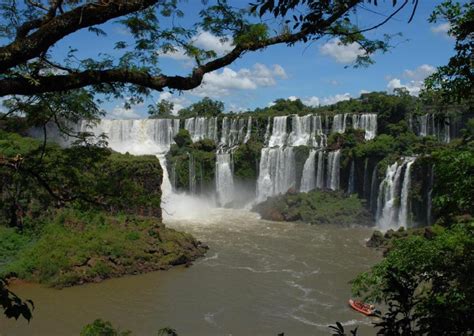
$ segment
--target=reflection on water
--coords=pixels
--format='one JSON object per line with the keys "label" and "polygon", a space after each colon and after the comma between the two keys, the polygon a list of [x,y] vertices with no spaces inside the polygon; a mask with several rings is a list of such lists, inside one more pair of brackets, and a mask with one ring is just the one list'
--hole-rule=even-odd
{"label": "reflection on water", "polygon": [[134,335],[154,335],[159,328],[169,326],[177,329],[180,335],[275,335],[280,332],[290,335],[330,335],[327,325],[339,321],[348,326],[359,325],[363,335],[374,335],[370,319],[354,312],[347,306],[347,300],[350,296],[350,286],[348,282],[358,273],[373,265],[380,256],[364,247],[364,241],[370,234],[370,230],[361,228],[342,228],[335,226],[315,226],[291,223],[279,223],[259,220],[256,214],[241,210],[214,209],[196,219],[176,219],[171,216],[167,219],[168,226],[189,232],[210,246],[207,256],[195,263],[192,267],[109,280],[99,284],[92,284],[60,290],[47,289],[36,285],[23,285],[13,289],[23,297],[33,299],[37,307],[31,324],[0,319],[0,335],[78,335],[81,327],[99,317],[110,321],[119,328],[132,330]]}

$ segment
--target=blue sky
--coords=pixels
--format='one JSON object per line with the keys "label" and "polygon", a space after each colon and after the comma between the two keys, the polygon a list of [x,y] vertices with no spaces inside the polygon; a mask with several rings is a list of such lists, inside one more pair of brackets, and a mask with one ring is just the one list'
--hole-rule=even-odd
{"label": "blue sky", "polygon": [[[427,20],[435,5],[441,2],[437,0],[420,2],[413,21],[407,24],[412,7],[408,7],[391,21],[375,31],[370,32],[368,36],[381,38],[385,34],[403,33],[391,42],[397,45],[387,53],[374,55],[374,59],[376,63],[366,68],[352,68],[351,65],[359,52],[357,46],[340,46],[335,39],[325,39],[309,44],[298,44],[292,47],[282,46],[270,47],[263,51],[246,54],[228,67],[205,76],[203,85],[197,89],[179,94],[167,92],[155,93],[143,103],[129,110],[123,109],[123,101],[114,101],[106,103],[102,106],[108,113],[109,118],[138,118],[146,116],[146,106],[162,99],[171,100],[177,109],[186,106],[206,96],[223,101],[227,110],[242,111],[266,106],[278,98],[299,98],[308,105],[328,104],[352,97],[357,97],[364,91],[390,91],[394,88],[404,86],[414,95],[418,93],[424,78],[434,71],[436,67],[445,64],[453,54],[454,39],[447,35],[447,24],[442,22],[430,24]],[[81,57],[92,56],[100,52],[111,52],[115,40],[129,38],[118,25],[110,24],[104,26],[110,34],[105,38],[101,38],[100,43],[91,43],[96,37],[89,32],[79,32],[63,41],[55,48],[55,53],[59,55],[64,54],[70,44],[88,46],[80,52]],[[180,74],[185,75],[192,69],[192,62],[179,53],[166,55],[160,62],[160,67],[165,75]],[[383,20],[385,14],[392,10],[391,1],[386,1],[377,7],[366,4],[367,9],[359,9],[356,20],[363,26],[369,26]],[[227,44],[221,44],[217,38],[209,33],[202,32],[194,37],[197,46],[208,48],[212,48],[223,52],[231,47]],[[185,22],[195,22],[201,1],[193,0],[185,3]],[[243,7],[247,1],[234,0],[234,5]],[[380,14],[374,14],[368,10],[373,10]]]}

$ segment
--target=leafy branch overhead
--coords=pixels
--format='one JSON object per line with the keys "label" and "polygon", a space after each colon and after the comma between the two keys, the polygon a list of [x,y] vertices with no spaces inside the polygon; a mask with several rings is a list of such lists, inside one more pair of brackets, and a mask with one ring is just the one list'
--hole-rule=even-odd
{"label": "leafy branch overhead", "polygon": [[[357,60],[359,64],[371,63],[370,55],[379,50],[387,50],[388,40],[369,40],[363,33],[381,26],[408,5],[412,6],[412,16],[419,0],[393,1],[392,14],[374,26],[355,25],[355,15],[361,6],[377,6],[377,0],[337,0],[325,1],[303,0],[295,1],[281,0],[277,2],[262,0],[240,9],[235,7],[223,0],[212,2],[203,1],[199,20],[188,27],[183,24],[185,15],[182,2],[177,0],[118,0],[82,1],[72,0],[26,1],[2,0],[0,4],[0,36],[5,43],[0,48],[0,96],[11,95],[31,95],[85,88],[114,97],[128,96],[138,100],[152,90],[172,89],[177,90],[190,90],[200,85],[205,74],[227,66],[248,52],[260,50],[273,45],[312,41],[327,37],[339,37],[342,43],[359,43],[366,53]],[[129,37],[114,42],[115,48],[113,55],[102,52],[96,57],[80,58],[81,51],[87,49],[87,45],[72,44],[64,60],[53,51],[55,46],[66,41],[69,36],[86,29],[95,35],[93,43],[98,45],[107,33],[108,23],[122,25]],[[159,66],[159,59],[164,53],[180,51],[195,60],[195,66],[189,74],[184,76],[163,73]],[[232,49],[219,56],[216,51],[198,48],[193,43],[193,37],[200,31],[211,32],[220,38],[232,42]],[[267,20],[272,16],[276,17],[274,21]]]}

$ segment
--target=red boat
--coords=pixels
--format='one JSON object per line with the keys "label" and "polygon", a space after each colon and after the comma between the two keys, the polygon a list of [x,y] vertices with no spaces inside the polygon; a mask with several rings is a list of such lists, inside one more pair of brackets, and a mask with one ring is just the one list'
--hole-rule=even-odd
{"label": "red boat", "polygon": [[349,305],[355,310],[363,314],[368,316],[372,316],[375,315],[375,308],[374,306],[370,304],[366,304],[360,301],[349,299]]}

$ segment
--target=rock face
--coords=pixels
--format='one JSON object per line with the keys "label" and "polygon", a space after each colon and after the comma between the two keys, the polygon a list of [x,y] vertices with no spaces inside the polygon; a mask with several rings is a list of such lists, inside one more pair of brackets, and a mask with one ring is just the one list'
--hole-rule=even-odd
{"label": "rock face", "polygon": [[364,207],[363,202],[354,195],[349,197],[345,196],[341,193],[329,191],[313,191],[306,193],[294,193],[290,192],[284,195],[272,197],[261,203],[256,205],[253,210],[261,215],[263,219],[278,221],[300,221],[312,224],[337,224],[346,226],[357,225],[364,225],[369,226],[373,225],[373,218],[369,211]]}
{"label": "rock face", "polygon": [[392,230],[388,230],[385,234],[379,231],[374,231],[372,235],[366,244],[367,247],[374,248],[382,251],[385,256],[390,250],[391,250],[393,246],[393,242],[399,239],[403,239],[414,235],[423,236],[427,239],[431,239],[436,236],[436,229],[433,227],[428,227],[408,229],[406,231],[403,227],[396,231]]}

